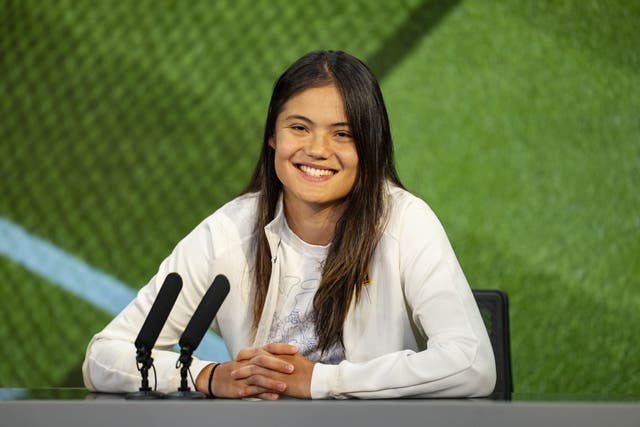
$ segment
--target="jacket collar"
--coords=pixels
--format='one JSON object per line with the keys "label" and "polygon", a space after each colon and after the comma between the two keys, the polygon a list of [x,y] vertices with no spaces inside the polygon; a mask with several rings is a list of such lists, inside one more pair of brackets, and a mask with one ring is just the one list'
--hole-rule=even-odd
{"label": "jacket collar", "polygon": [[272,261],[275,262],[276,260],[278,247],[280,243],[281,236],[284,223],[283,195],[281,191],[277,204],[274,219],[264,227],[265,234],[269,245]]}
{"label": "jacket collar", "polygon": [[280,270],[277,261],[278,251],[281,239],[281,233],[284,223],[284,216],[282,192],[279,197],[274,218],[271,222],[264,227],[264,231],[268,242],[271,256],[272,267],[269,287],[263,309],[254,340],[254,347],[260,347],[266,344],[269,332],[270,332],[273,315],[276,309],[278,291],[280,279],[279,280]]}

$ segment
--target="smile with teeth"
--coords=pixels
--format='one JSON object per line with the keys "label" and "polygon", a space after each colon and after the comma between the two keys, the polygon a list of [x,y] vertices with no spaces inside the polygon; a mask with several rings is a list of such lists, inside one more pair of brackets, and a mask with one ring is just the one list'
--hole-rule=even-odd
{"label": "smile with teeth", "polygon": [[314,177],[329,176],[333,175],[337,172],[336,171],[329,169],[319,169],[315,168],[305,165],[298,165],[298,169],[299,169],[306,174]]}

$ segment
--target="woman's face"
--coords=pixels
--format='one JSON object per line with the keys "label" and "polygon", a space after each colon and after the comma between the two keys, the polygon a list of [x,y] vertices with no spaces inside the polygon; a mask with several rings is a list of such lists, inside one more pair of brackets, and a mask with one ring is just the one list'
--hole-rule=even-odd
{"label": "woman's face", "polygon": [[288,209],[304,204],[315,209],[320,209],[339,205],[350,192],[355,183],[358,167],[358,157],[355,145],[344,110],[343,101],[339,90],[333,85],[307,89],[289,99],[276,120],[274,136],[269,142],[270,146],[275,149],[275,169],[284,189],[284,199]]}

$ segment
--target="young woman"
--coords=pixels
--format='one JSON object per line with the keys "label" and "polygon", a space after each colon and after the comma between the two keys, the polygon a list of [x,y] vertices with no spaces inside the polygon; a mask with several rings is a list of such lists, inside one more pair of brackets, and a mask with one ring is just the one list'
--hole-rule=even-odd
{"label": "young woman", "polygon": [[220,364],[195,359],[191,367],[198,391],[218,397],[277,399],[281,396],[324,398],[468,397],[490,395],[495,383],[495,367],[491,344],[471,291],[440,223],[425,202],[403,189],[394,167],[391,135],[385,105],[376,79],[363,63],[344,52],[322,51],[307,54],[289,67],[276,83],[268,112],[261,155],[252,178],[244,193],[212,214],[179,243],[135,300],[89,343],[83,369],[85,383],[88,389],[111,392],[134,391],[141,385],[132,344],[167,273],[179,272],[185,284],[154,349],[158,391],[174,391],[180,386],[175,354],[167,349],[174,346],[215,275],[226,274],[232,287],[211,328],[223,338],[234,360]]}

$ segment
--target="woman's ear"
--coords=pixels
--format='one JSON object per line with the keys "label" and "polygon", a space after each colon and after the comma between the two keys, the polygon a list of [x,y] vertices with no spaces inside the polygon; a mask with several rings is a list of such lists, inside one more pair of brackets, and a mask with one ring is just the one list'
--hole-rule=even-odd
{"label": "woman's ear", "polygon": [[276,148],[275,138],[273,136],[271,137],[270,137],[268,141],[268,145],[275,150]]}

